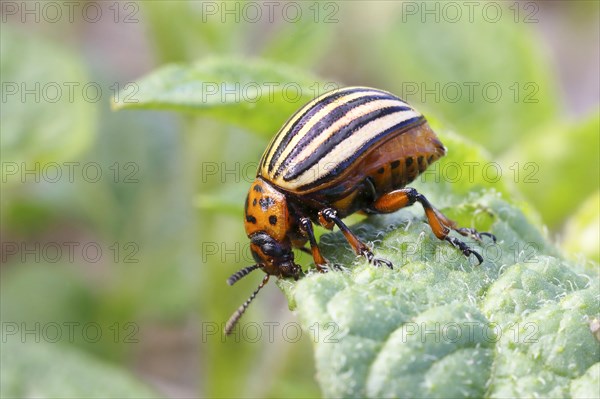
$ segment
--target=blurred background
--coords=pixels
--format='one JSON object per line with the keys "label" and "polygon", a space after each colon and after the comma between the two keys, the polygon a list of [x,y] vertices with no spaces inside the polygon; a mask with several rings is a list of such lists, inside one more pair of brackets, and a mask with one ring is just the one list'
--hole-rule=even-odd
{"label": "blurred background", "polygon": [[[291,340],[279,327],[296,320],[275,283],[266,287],[244,317],[262,335],[222,338],[223,323],[254,289],[260,279],[253,275],[231,288],[224,283],[228,275],[251,263],[242,222],[243,202],[260,156],[274,132],[302,102],[256,106],[247,127],[225,110],[219,114],[149,110],[111,110],[111,103],[137,99],[137,80],[170,63],[189,65],[219,56],[234,66],[259,59],[303,76],[304,83],[375,86],[401,95],[444,130],[453,131],[482,146],[500,166],[503,180],[538,212],[544,229],[568,256],[599,260],[599,59],[599,2],[579,1],[469,2],[240,2],[181,1],[3,2],[1,12],[1,243],[2,397],[152,397],[318,397],[309,334]],[[269,323],[281,323],[269,335]]]}

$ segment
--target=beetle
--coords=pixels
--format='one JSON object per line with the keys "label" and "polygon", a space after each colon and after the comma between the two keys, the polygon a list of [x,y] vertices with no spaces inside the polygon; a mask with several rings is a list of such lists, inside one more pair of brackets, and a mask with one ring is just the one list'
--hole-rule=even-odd
{"label": "beetle", "polygon": [[231,317],[226,324],[225,333],[229,334],[248,306],[268,281],[270,276],[299,278],[302,268],[294,262],[293,247],[311,254],[318,271],[326,272],[328,263],[321,253],[314,234],[313,223],[330,230],[337,226],[356,254],[365,257],[372,265],[393,267],[389,261],[375,257],[372,251],[341,221],[345,217],[359,211],[368,214],[390,213],[419,202],[423,208],[429,225],[438,239],[447,241],[467,256],[474,255],[481,264],[483,257],[457,238],[449,236],[450,230],[480,240],[485,235],[496,241],[491,233],[480,233],[473,229],[460,227],[431,205],[427,199],[413,188],[405,187],[431,164],[446,154],[446,149],[429,126],[424,116],[400,98],[388,92],[368,87],[347,87],[328,92],[312,100],[292,115],[270,142],[260,161],[256,178],[251,186],[244,205],[245,229],[250,242],[250,249],[256,264],[242,269],[231,276],[227,281],[230,286],[254,270],[260,269],[266,274],[259,286]]}

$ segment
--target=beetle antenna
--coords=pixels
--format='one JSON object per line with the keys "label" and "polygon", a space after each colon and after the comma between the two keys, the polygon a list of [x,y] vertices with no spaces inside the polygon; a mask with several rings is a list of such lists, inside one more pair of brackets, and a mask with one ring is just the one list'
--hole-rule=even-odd
{"label": "beetle antenna", "polygon": [[258,293],[265,285],[269,279],[269,275],[265,275],[262,281],[257,288],[247,300],[235,311],[226,324],[225,331],[225,335],[229,335],[249,305]]}
{"label": "beetle antenna", "polygon": [[227,280],[228,285],[232,286],[234,284],[242,278],[247,275],[251,272],[259,268],[259,266],[257,265],[253,265],[244,268],[238,271],[229,277]]}

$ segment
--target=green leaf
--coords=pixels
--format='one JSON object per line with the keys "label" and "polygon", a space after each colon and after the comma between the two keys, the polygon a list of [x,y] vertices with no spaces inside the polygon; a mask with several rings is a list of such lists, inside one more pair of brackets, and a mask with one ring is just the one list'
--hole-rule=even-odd
{"label": "green leaf", "polygon": [[486,259],[481,265],[435,237],[417,205],[389,215],[372,216],[350,228],[373,247],[376,255],[394,262],[395,269],[376,268],[355,257],[340,232],[321,235],[320,245],[326,257],[343,269],[323,274],[312,272],[298,282],[279,280],[278,284],[287,296],[290,308],[296,310],[303,328],[316,337],[314,347],[318,381],[325,397],[568,397],[570,384],[583,376],[600,359],[600,347],[589,327],[589,320],[600,313],[598,268],[565,260],[558,249],[537,229],[535,213],[518,209],[514,189],[503,181],[493,182],[478,173],[455,182],[443,173],[445,167],[461,160],[487,165],[486,154],[456,135],[441,133],[440,137],[450,151],[433,172],[413,185],[444,213],[458,221],[460,225],[494,233],[498,243],[461,238]]}
{"label": "green leaf", "polygon": [[599,190],[584,201],[576,212],[569,219],[566,225],[563,244],[564,248],[574,254],[582,254],[596,262],[600,262],[600,249],[598,244],[600,240],[600,192]]}
{"label": "green leaf", "polygon": [[[353,256],[339,233],[321,236],[321,246],[330,261],[344,266],[344,271],[332,271],[326,274],[311,273],[296,283],[284,280],[278,281],[305,329],[320,334],[314,346],[318,381],[326,397],[500,397],[567,396],[570,382],[582,376],[600,358],[600,347],[589,329],[589,319],[600,312],[598,300],[598,273],[565,261],[518,209],[491,193],[481,192],[464,204],[492,215],[489,230],[497,235],[498,243],[465,241],[485,257],[483,264],[477,265],[446,243],[437,240],[420,215],[409,209],[384,217],[374,217],[351,228],[364,240],[373,244],[376,254],[393,262],[396,269],[376,268]],[[487,223],[473,217],[466,224],[480,229]]]}
{"label": "green leaf", "polygon": [[137,90],[134,94],[131,89],[124,91],[113,105],[114,109],[148,109],[179,110],[212,117],[271,137],[293,112],[314,97],[336,86],[323,84],[321,80],[286,65],[264,61],[229,58],[209,58],[192,65],[168,65],[139,80],[135,86]]}
{"label": "green leaf", "polygon": [[572,381],[571,386],[570,392],[572,398],[590,398],[594,397],[598,395],[596,387],[600,386],[600,363],[596,363],[596,364],[589,368],[587,372],[582,376]]}
{"label": "green leaf", "polygon": [[[0,71],[3,96],[0,127],[2,134],[2,160],[5,165],[11,162],[18,162],[19,167],[25,166],[30,170],[47,162],[62,162],[80,154],[91,144],[94,132],[94,105],[85,93],[84,87],[90,84],[89,97],[98,85],[89,81],[81,60],[74,54],[61,46],[34,38],[3,25],[0,46]],[[9,181],[20,181],[20,179],[9,179]]]}
{"label": "green leaf", "polygon": [[152,398],[159,397],[156,393],[138,381],[126,371],[98,361],[90,356],[72,349],[65,345],[55,344],[16,343],[14,339],[2,344],[1,356],[1,378],[2,382],[0,390],[2,398],[21,398],[28,397],[51,398],[57,397],[64,398],[107,398],[111,397],[128,398]]}
{"label": "green leaf", "polygon": [[598,151],[600,147],[600,113],[594,113],[581,121],[571,124],[553,124],[540,129],[525,138],[500,158],[505,170],[510,171],[520,190],[538,209],[544,220],[551,227],[558,227],[560,223],[578,207],[579,201],[594,193],[598,188],[600,177],[600,159]]}

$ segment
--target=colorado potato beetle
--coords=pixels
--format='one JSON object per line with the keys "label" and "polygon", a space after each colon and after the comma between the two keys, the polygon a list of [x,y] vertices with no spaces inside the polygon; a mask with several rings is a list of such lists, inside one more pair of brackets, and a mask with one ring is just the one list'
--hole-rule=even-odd
{"label": "colorado potato beetle", "polygon": [[316,98],[297,111],[283,126],[269,144],[260,161],[255,181],[251,185],[244,207],[246,233],[251,242],[250,249],[256,263],[233,274],[227,281],[230,286],[254,270],[261,269],[266,274],[258,287],[248,299],[231,317],[226,325],[225,333],[229,334],[250,303],[271,276],[299,278],[302,268],[294,262],[293,247],[311,254],[318,271],[325,272],[328,262],[321,253],[313,232],[313,224],[318,224],[330,230],[337,226],[357,255],[365,257],[372,265],[393,267],[389,261],[375,257],[372,251],[346,225],[341,219],[358,211],[369,214],[390,213],[418,202],[424,209],[427,220],[436,237],[449,242],[466,256],[474,255],[481,264],[484,258],[459,239],[449,236],[451,229],[464,236],[471,236],[480,241],[483,235],[495,240],[491,233],[480,233],[473,229],[460,227],[432,206],[427,199],[413,188],[405,187],[431,164],[446,154],[446,149],[429,126],[424,116],[404,101],[389,92],[366,87],[347,87],[328,92]]}

